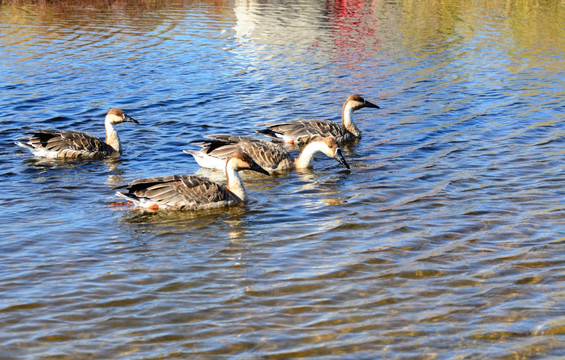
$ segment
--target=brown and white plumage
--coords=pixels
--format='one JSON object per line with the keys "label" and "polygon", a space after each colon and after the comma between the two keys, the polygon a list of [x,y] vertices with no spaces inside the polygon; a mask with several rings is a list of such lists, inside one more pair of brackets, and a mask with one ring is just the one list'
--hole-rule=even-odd
{"label": "brown and white plumage", "polygon": [[16,144],[30,150],[33,155],[52,159],[56,158],[63,159],[95,158],[121,155],[122,151],[120,140],[114,125],[123,122],[130,122],[139,123],[138,121],[125,114],[120,108],[111,108],[105,117],[106,142],[93,135],[83,132],[67,130],[62,131],[58,130],[40,130],[34,131],[28,139],[28,143],[16,142]]}
{"label": "brown and white plumage", "polygon": [[225,165],[227,185],[219,184],[207,178],[194,175],[176,175],[135,180],[129,184],[122,186],[128,192],[117,192],[116,194],[133,202],[136,206],[153,210],[161,209],[170,210],[201,210],[232,206],[247,200],[245,189],[238,171],[250,170],[266,174],[270,174],[255,163],[249,155],[240,151],[231,155]]}
{"label": "brown and white plumage", "polygon": [[210,135],[206,137],[211,140],[201,140],[193,142],[201,145],[202,149],[198,151],[190,150],[184,150],[184,152],[191,154],[201,167],[210,168],[221,169],[225,164],[226,159],[232,154],[238,151],[243,151],[250,155],[259,165],[271,173],[279,171],[289,170],[297,168],[307,168],[312,166],[313,158],[316,153],[321,152],[343,164],[346,168],[350,168],[343,156],[341,149],[334,138],[328,137],[324,138],[318,137],[308,143],[304,148],[296,159],[288,152],[280,146],[267,141],[250,137],[243,137],[228,135]]}
{"label": "brown and white plumage", "polygon": [[283,141],[292,144],[303,145],[317,137],[334,137],[339,145],[343,145],[354,141],[361,138],[361,133],[353,121],[353,112],[365,107],[374,108],[379,108],[378,106],[366,100],[359,95],[350,95],[343,105],[342,112],[342,124],[337,123],[325,120],[312,120],[302,119],[270,125],[265,129],[259,130],[256,132],[266,135],[279,141]]}

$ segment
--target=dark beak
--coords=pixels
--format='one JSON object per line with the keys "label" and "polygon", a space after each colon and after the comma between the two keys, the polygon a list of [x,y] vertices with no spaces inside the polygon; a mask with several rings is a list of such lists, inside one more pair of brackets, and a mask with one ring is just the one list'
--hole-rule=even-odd
{"label": "dark beak", "polygon": [[379,109],[381,108],[377,105],[370,102],[366,100],[365,99],[364,106],[364,107],[375,108]]}
{"label": "dark beak", "polygon": [[264,174],[270,176],[270,173],[257,164],[253,161],[252,165],[251,166],[250,170]]}
{"label": "dark beak", "polygon": [[342,164],[348,169],[350,169],[350,167],[346,161],[344,157],[341,149],[339,147],[336,151],[335,156],[336,160],[340,162]]}
{"label": "dark beak", "polygon": [[138,124],[139,124],[139,122],[133,118],[125,114],[124,115],[124,122],[132,122]]}

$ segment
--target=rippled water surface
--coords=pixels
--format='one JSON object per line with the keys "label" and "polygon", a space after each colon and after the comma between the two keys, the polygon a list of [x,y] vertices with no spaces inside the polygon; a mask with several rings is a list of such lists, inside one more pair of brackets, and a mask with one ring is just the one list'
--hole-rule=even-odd
{"label": "rippled water surface", "polygon": [[[235,358],[289,357],[470,359],[561,358],[565,355],[565,7],[563,1],[258,1],[196,1],[100,2],[89,0],[35,5],[23,2],[0,5],[0,176],[3,184],[0,199],[0,359],[130,358],[135,359],[185,358],[230,355]],[[344,151],[351,168],[349,172],[334,160],[318,156],[313,169],[269,177],[245,175],[250,202],[232,209],[204,213],[142,212],[117,205],[113,187],[144,176],[199,173],[222,180],[222,174],[202,170],[182,149],[195,148],[189,142],[213,133],[253,134],[262,124],[302,117],[339,121],[342,102],[356,92],[382,108],[359,110],[354,116],[364,138]],[[74,162],[39,162],[13,143],[34,129],[75,129],[103,136],[103,116],[114,105],[122,108],[141,123],[118,125],[125,152],[121,159]]]}

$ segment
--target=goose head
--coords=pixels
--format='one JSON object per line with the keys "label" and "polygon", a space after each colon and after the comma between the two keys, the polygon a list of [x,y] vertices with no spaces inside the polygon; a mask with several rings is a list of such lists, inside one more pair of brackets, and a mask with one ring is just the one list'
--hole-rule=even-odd
{"label": "goose head", "polygon": [[227,161],[226,166],[230,166],[236,171],[249,170],[261,173],[266,175],[270,175],[269,172],[264,169],[260,166],[246,153],[241,151],[237,151],[229,157]]}
{"label": "goose head", "polygon": [[372,103],[366,100],[361,96],[357,94],[353,94],[355,95],[350,95],[347,99],[344,104],[344,108],[348,107],[353,111],[355,111],[366,107],[371,108],[375,108],[379,109],[381,108],[377,105]]}
{"label": "goose head", "polygon": [[323,153],[332,158],[334,158],[348,169],[350,169],[350,167],[346,161],[344,157],[341,149],[336,141],[333,137],[326,137],[324,138],[320,138],[313,140],[322,144],[321,149]]}
{"label": "goose head", "polygon": [[116,124],[124,122],[132,122],[138,124],[139,124],[139,122],[131,117],[124,113],[124,111],[118,108],[111,108],[106,115],[106,121],[110,123],[111,124]]}

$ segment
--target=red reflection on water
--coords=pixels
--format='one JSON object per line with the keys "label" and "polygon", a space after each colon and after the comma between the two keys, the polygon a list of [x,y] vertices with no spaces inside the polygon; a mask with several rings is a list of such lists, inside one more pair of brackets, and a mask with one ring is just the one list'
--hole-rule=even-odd
{"label": "red reflection on water", "polygon": [[327,2],[328,17],[328,21],[331,21],[331,34],[337,50],[337,56],[345,61],[352,66],[365,58],[370,57],[379,41],[376,37],[378,26],[373,16],[373,12],[369,5],[365,5],[365,0],[331,0]]}

